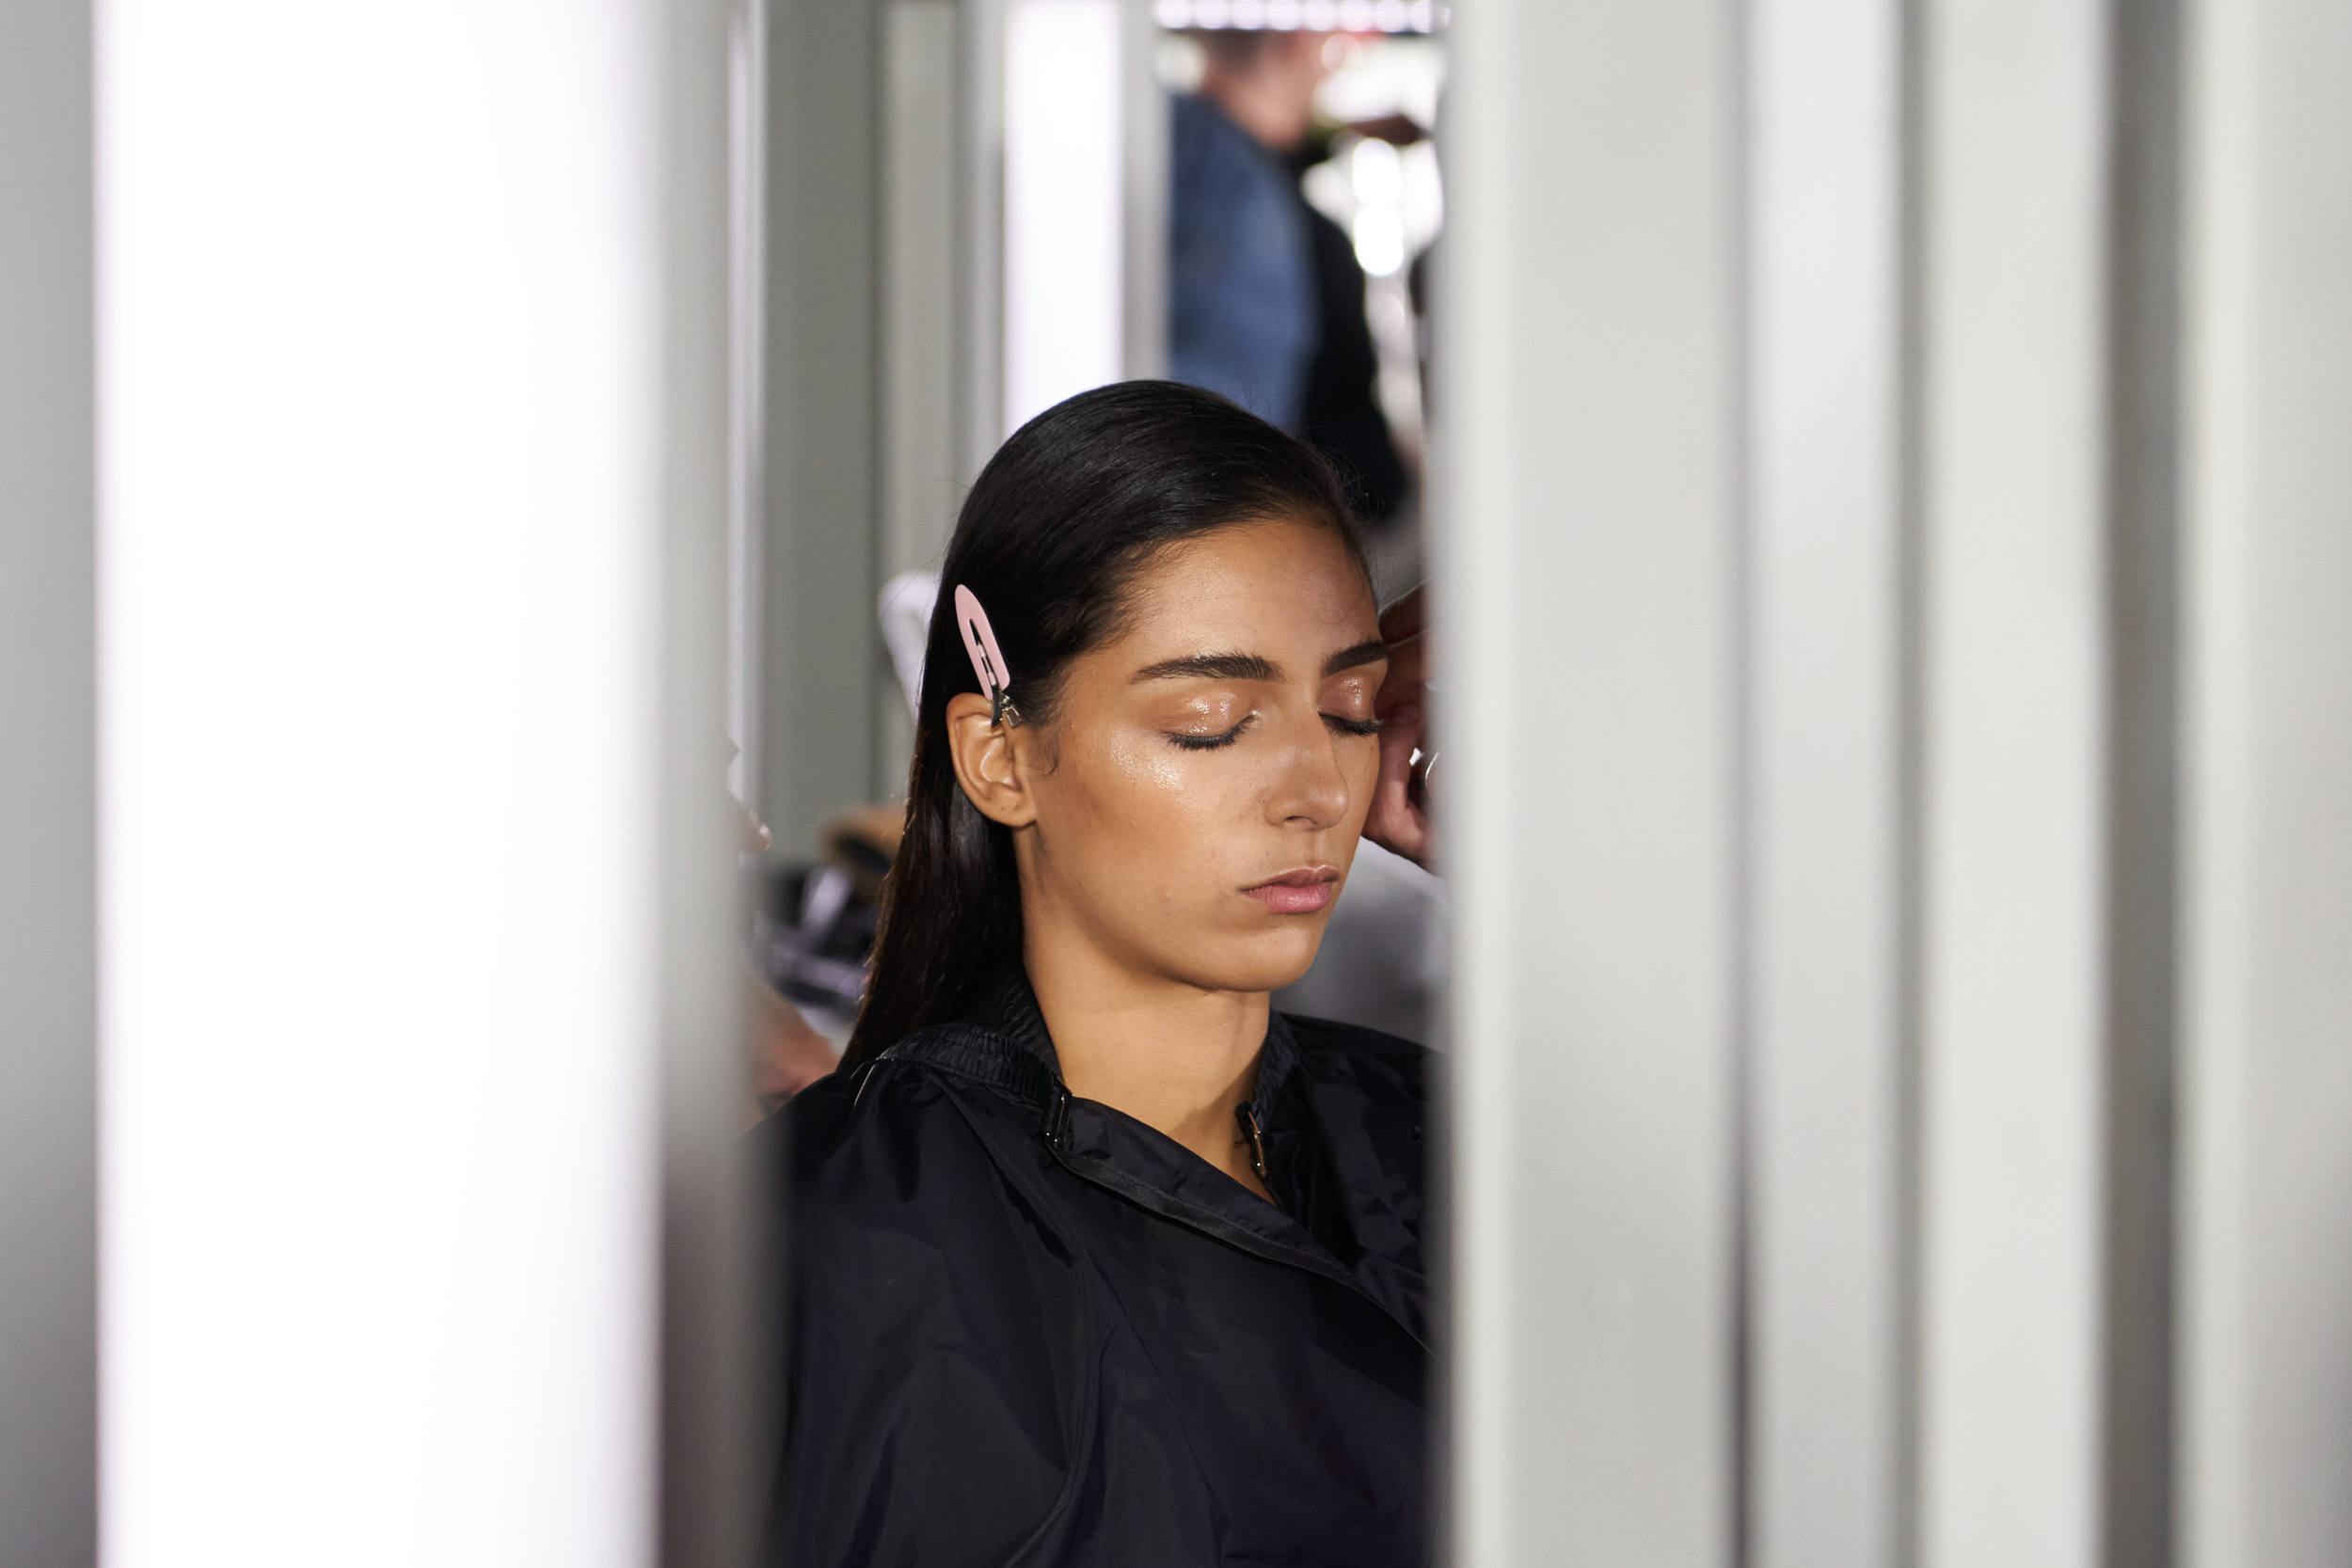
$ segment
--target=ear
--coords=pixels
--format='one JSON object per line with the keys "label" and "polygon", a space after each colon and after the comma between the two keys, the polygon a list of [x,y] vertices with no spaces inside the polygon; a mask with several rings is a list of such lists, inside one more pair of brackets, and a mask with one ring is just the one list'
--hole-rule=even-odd
{"label": "ear", "polygon": [[1032,784],[1035,763],[1035,736],[1029,728],[1015,723],[991,724],[991,702],[978,693],[961,693],[948,699],[946,713],[947,741],[956,775],[965,794],[985,817],[1009,827],[1026,826],[1037,817]]}

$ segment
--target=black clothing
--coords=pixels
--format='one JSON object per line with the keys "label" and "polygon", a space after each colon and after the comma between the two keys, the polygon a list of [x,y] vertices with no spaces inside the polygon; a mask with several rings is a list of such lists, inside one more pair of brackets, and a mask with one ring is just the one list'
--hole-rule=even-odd
{"label": "black clothing", "polygon": [[1275,1209],[1175,1142],[1109,1107],[1069,1096],[1029,986],[1016,975],[960,1022],[918,1032],[856,1071],[819,1082],[783,1114],[791,1186],[785,1438],[772,1556],[777,1565],[1092,1565],[1124,1568],[1248,1562],[1375,1568],[1429,1560],[1424,1446],[1429,1295],[1423,1231],[1424,1052],[1364,1028],[1274,1016],[1262,1056],[1254,1110]]}

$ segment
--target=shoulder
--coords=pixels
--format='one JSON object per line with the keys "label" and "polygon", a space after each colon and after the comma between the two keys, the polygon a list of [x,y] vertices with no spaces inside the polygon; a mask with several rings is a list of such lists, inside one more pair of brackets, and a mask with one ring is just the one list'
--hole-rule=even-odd
{"label": "shoulder", "polygon": [[995,1114],[994,1096],[921,1061],[883,1057],[819,1080],[793,1099],[762,1127],[773,1158],[785,1165],[797,1186],[877,1161],[945,1159],[982,1153],[983,1145],[973,1125],[975,1117]]}
{"label": "shoulder", "polygon": [[1063,1490],[1073,1442],[1053,1440],[1067,1412],[1087,1409],[1082,1276],[1022,1160],[1034,1125],[1008,1096],[925,1062],[884,1058],[811,1085],[760,1130],[762,1158],[785,1182],[774,1291],[784,1312],[780,1547],[778,1561],[970,1563],[1008,1561]]}
{"label": "shoulder", "polygon": [[1215,195],[1229,202],[1246,192],[1286,193],[1288,173],[1221,109],[1206,99],[1194,94],[1175,97],[1171,135],[1172,183],[1182,214],[1192,199]]}
{"label": "shoulder", "polygon": [[970,1195],[997,1192],[994,1151],[977,1125],[998,1114],[989,1101],[996,1098],[914,1062],[881,1060],[818,1081],[795,1097],[753,1133],[753,1159],[775,1196],[777,1217],[789,1225],[788,1251],[803,1254],[847,1248],[851,1240],[883,1231],[949,1243],[958,1226],[971,1225]]}
{"label": "shoulder", "polygon": [[952,1332],[934,1320],[959,1286],[990,1281],[989,1294],[1011,1302],[1035,1295],[1017,1276],[1021,1260],[1057,1244],[1059,1209],[1045,1190],[1033,1120],[995,1091],[921,1063],[883,1058],[810,1086],[771,1121],[762,1158],[776,1195],[776,1261],[787,1267],[797,1338],[851,1357],[890,1362],[875,1334],[920,1346]]}

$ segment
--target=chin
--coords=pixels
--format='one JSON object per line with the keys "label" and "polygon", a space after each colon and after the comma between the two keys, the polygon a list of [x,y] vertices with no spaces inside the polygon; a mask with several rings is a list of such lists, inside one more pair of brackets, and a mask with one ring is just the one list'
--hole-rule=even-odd
{"label": "chin", "polygon": [[1232,991],[1275,991],[1296,982],[1311,969],[1322,941],[1322,923],[1318,921],[1311,930],[1290,930],[1257,934],[1234,942],[1220,958],[1213,974],[1201,980],[1210,989]]}

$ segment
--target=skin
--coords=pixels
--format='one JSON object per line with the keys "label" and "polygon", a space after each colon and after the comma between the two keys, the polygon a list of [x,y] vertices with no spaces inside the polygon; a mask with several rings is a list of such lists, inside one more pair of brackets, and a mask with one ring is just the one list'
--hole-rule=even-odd
{"label": "skin", "polygon": [[1427,626],[1425,587],[1417,587],[1382,615],[1379,626],[1391,656],[1383,684],[1375,699],[1375,713],[1381,719],[1379,777],[1364,832],[1373,842],[1434,872],[1438,870],[1437,835],[1423,800],[1417,800],[1411,788],[1415,750],[1431,745],[1426,684],[1434,670],[1435,652]]}
{"label": "skin", "polygon": [[[1365,823],[1382,764],[1374,706],[1389,663],[1369,583],[1329,530],[1287,519],[1232,526],[1162,552],[1135,581],[1123,635],[1072,661],[1051,722],[992,724],[985,698],[960,694],[947,705],[948,736],[960,783],[982,814],[1012,829],[1022,891],[1026,965],[1072,1094],[1111,1106],[1154,1128],[1264,1198],[1237,1130],[1234,1108],[1251,1096],[1273,990],[1300,977],[1311,963]],[[1335,874],[1330,899],[1311,912],[1287,912],[1246,890],[1308,868]],[[1214,750],[1184,745],[1230,735]]]}
{"label": "skin", "polygon": [[1260,48],[1242,63],[1232,63],[1212,52],[1199,89],[1220,105],[1232,119],[1257,141],[1277,152],[1287,153],[1303,140],[1311,123],[1315,91],[1327,73],[1323,54],[1330,34],[1300,31],[1267,33]]}

